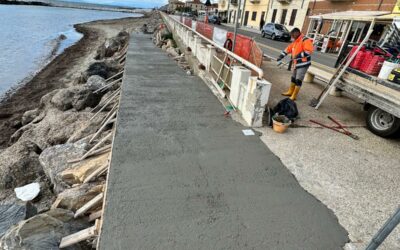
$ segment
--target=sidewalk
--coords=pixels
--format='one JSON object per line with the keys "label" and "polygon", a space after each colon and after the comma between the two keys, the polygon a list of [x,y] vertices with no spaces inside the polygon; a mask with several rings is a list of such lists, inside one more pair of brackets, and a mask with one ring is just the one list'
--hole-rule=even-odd
{"label": "sidewalk", "polygon": [[242,130],[246,128],[224,116],[224,108],[204,83],[197,77],[187,75],[165,54],[151,43],[150,36],[133,35],[128,53],[126,69],[109,174],[102,231],[100,236],[99,249],[306,249],[340,249],[347,241],[347,233],[339,224],[332,212],[310,194],[303,190],[293,176],[261,141],[258,136],[244,136]]}

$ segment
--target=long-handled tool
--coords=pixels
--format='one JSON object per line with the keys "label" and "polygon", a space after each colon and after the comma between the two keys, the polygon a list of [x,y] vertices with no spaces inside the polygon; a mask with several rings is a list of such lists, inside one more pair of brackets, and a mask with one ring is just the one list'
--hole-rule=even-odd
{"label": "long-handled tool", "polygon": [[312,100],[310,104],[310,105],[316,109],[318,109],[327,96],[331,89],[333,89],[346,71],[352,61],[353,61],[357,54],[364,45],[368,40],[372,33],[374,29],[373,29],[375,25],[375,19],[373,19],[370,25],[370,27],[366,35],[363,40],[358,46],[358,47],[351,56],[348,55],[341,65],[337,69],[324,90],[321,94],[317,101]]}
{"label": "long-handled tool", "polygon": [[343,134],[348,136],[356,140],[359,140],[359,138],[358,136],[353,134],[345,128],[345,126],[340,123],[336,120],[330,116],[328,116],[328,120],[329,119],[337,125],[337,128],[336,126],[332,126],[326,125],[320,122],[314,120],[310,120],[310,122],[314,123],[321,126]]}
{"label": "long-handled tool", "polygon": [[343,67],[343,66],[346,62],[350,54],[351,53],[348,53],[337,69],[336,69],[334,73],[327,84],[318,97],[319,98],[314,98],[310,101],[309,106],[314,107],[316,107],[320,101],[320,100],[325,92],[327,91],[334,81],[336,77],[338,77],[339,74]]}

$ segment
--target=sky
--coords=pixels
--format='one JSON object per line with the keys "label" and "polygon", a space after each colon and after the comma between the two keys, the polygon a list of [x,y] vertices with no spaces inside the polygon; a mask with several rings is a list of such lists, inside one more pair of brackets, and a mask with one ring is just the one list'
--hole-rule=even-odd
{"label": "sky", "polygon": [[[164,5],[168,3],[168,0],[65,0],[63,1],[79,2],[83,2],[97,4],[115,5],[120,6],[135,7],[144,8],[148,8],[159,7]],[[216,1],[211,1],[214,2],[218,2]],[[205,2],[204,0],[202,1]]]}

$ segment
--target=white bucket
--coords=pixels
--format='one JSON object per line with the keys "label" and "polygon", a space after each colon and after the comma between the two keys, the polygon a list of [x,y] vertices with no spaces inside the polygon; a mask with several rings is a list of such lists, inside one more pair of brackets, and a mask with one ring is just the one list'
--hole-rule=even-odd
{"label": "white bucket", "polygon": [[400,67],[400,64],[390,62],[386,61],[385,61],[378,76],[378,78],[382,79],[387,80],[389,75],[393,69],[398,68]]}

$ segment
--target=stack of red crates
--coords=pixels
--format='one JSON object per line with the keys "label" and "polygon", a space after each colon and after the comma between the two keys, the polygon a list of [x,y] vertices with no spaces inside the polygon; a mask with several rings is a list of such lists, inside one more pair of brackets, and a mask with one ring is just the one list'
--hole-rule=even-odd
{"label": "stack of red crates", "polygon": [[[376,55],[375,52],[371,51],[366,51],[365,47],[362,47],[353,60],[350,64],[349,66],[352,68],[359,70],[367,74],[377,76],[379,73],[385,60],[384,56],[380,55]],[[352,55],[358,47],[359,46],[354,46],[350,52],[349,59]]]}
{"label": "stack of red crates", "polygon": [[379,73],[385,60],[384,56],[376,55],[371,51],[367,51],[362,63],[359,69],[363,72],[370,75],[377,76]]}
{"label": "stack of red crates", "polygon": [[[365,47],[362,47],[359,52],[358,52],[356,56],[350,64],[349,66],[352,68],[357,69],[359,69],[362,63],[366,52],[365,51]],[[355,51],[358,47],[359,46],[354,46],[350,52],[349,58],[351,58]]]}

